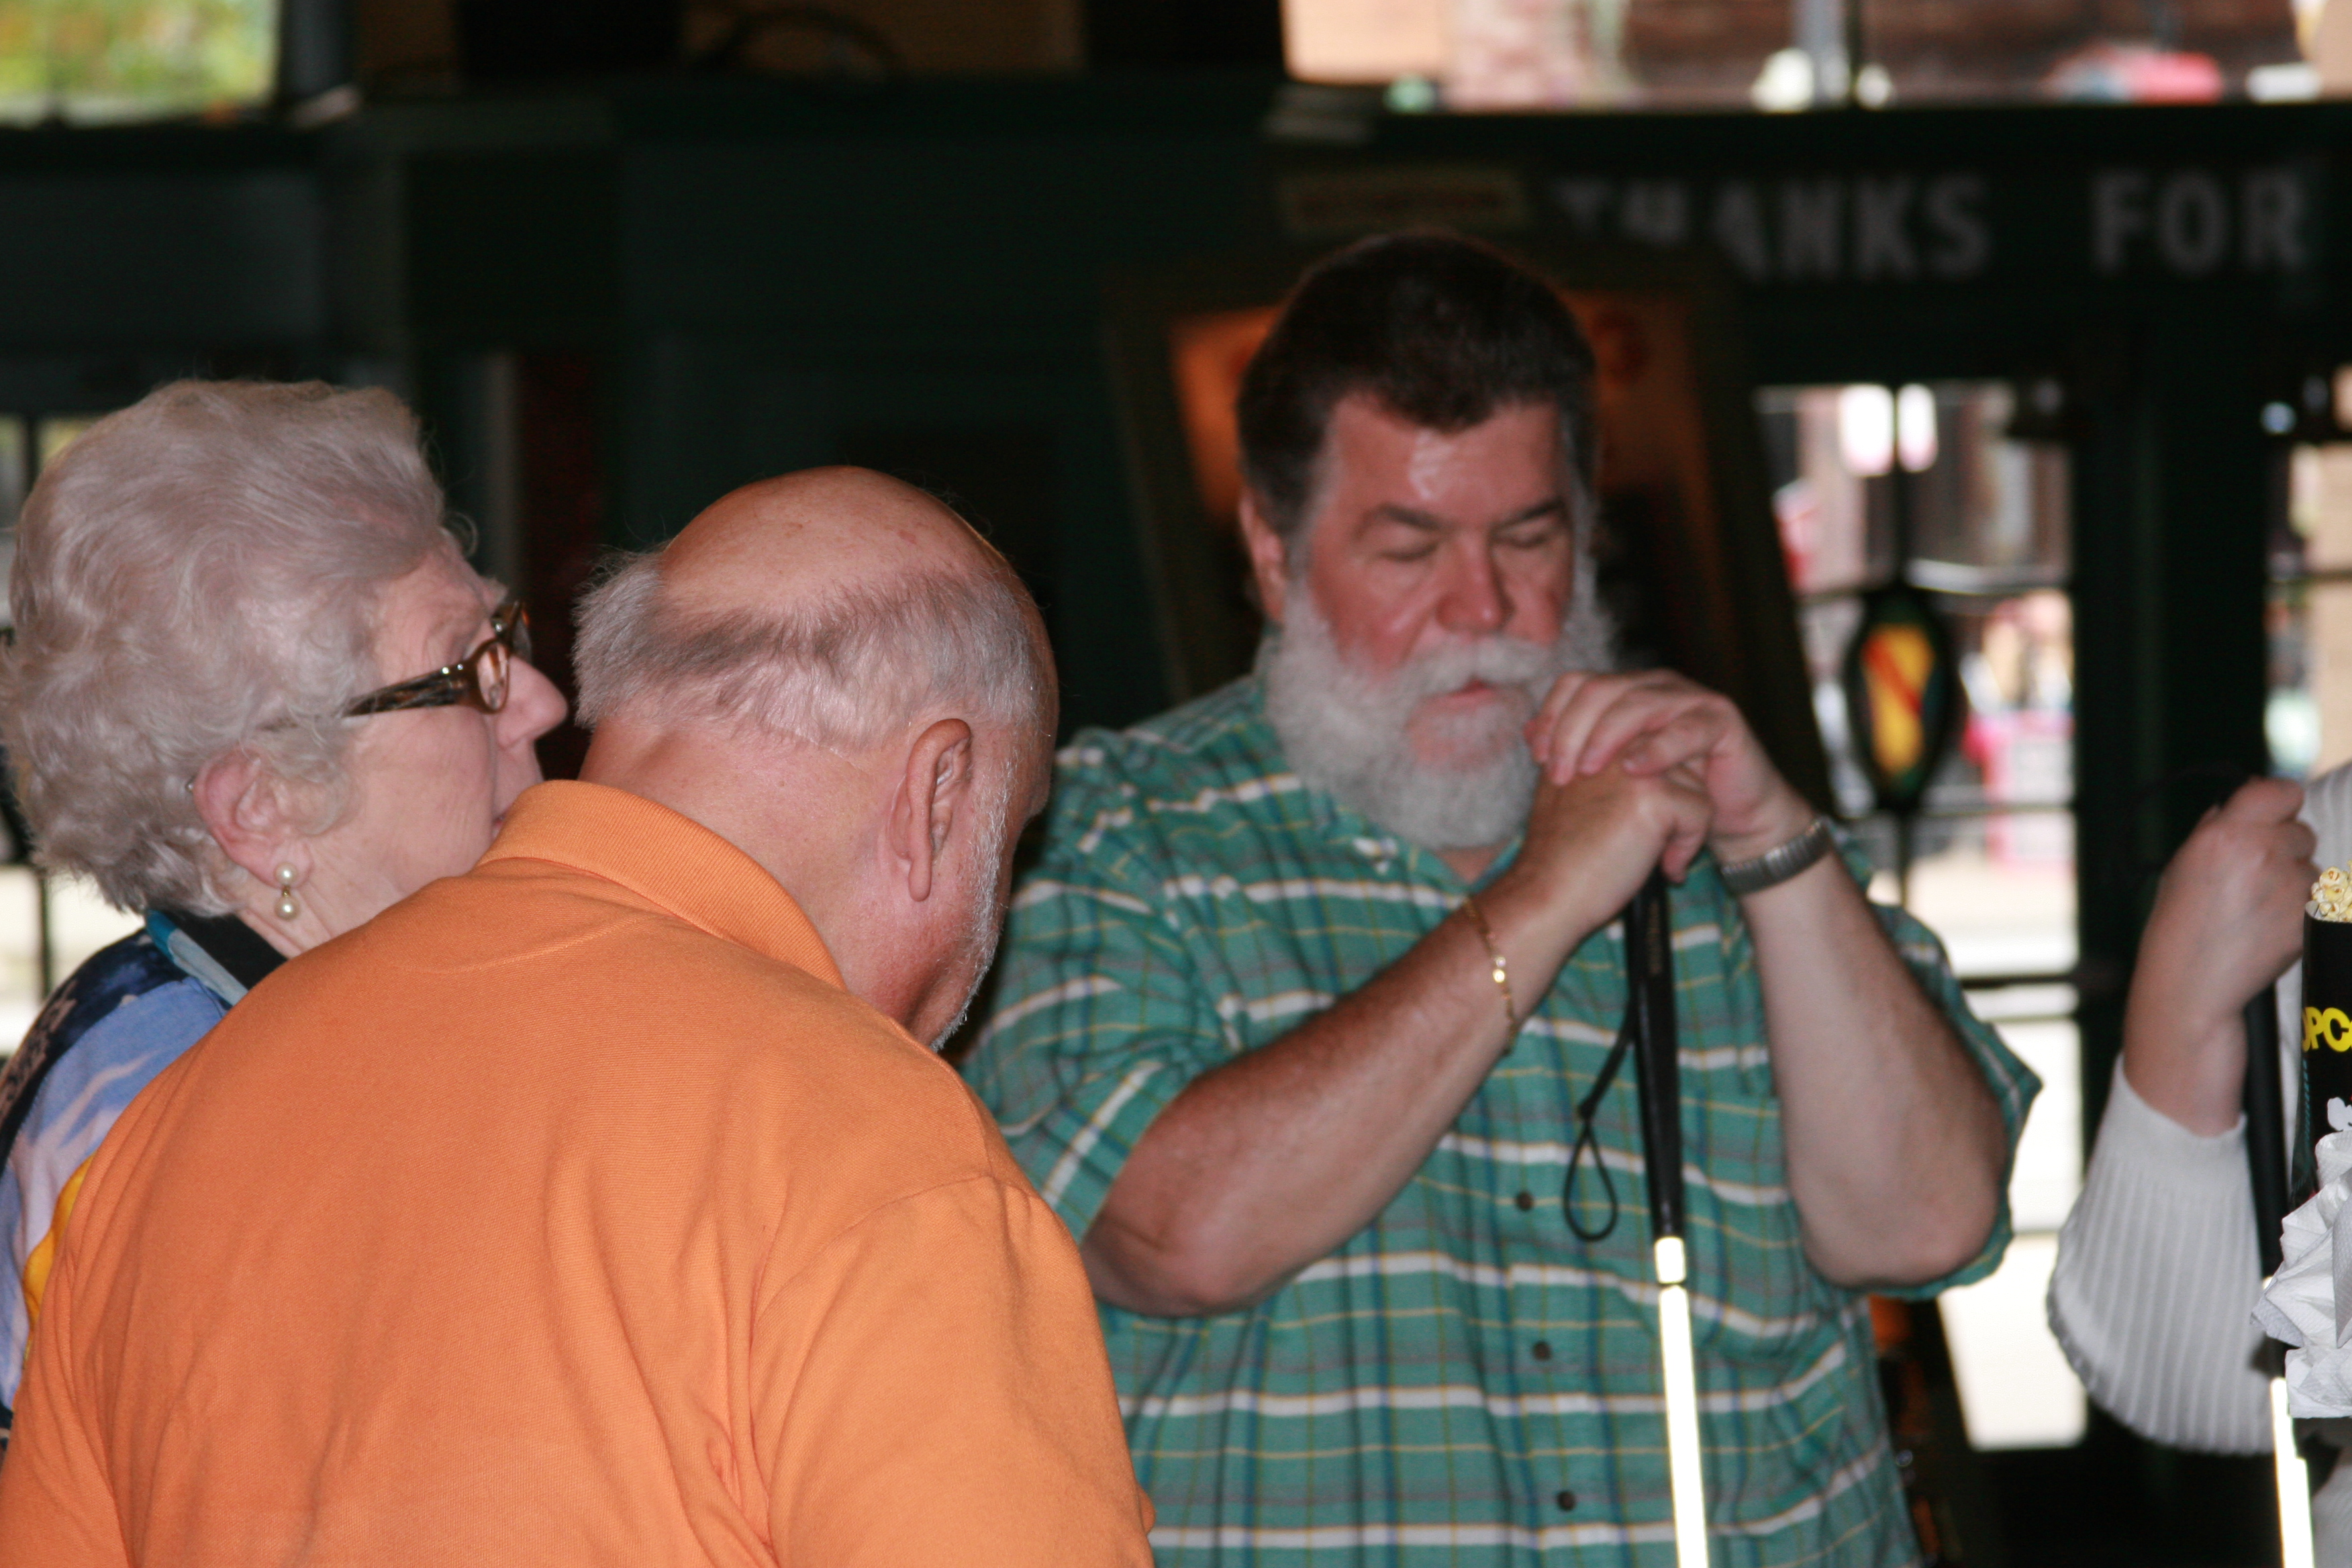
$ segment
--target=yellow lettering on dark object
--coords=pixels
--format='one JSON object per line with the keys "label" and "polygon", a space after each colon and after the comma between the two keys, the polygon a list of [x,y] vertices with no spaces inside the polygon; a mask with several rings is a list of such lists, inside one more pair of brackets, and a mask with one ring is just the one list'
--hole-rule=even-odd
{"label": "yellow lettering on dark object", "polygon": [[2340,1008],[2329,1007],[2320,1015],[2317,1028],[2318,1039],[2331,1050],[2340,1053],[2352,1049],[2352,1017]]}

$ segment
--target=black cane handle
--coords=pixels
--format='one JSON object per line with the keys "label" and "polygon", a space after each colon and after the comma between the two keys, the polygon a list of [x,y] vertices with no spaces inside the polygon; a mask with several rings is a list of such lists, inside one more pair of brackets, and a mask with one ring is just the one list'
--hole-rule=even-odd
{"label": "black cane handle", "polygon": [[1645,1178],[1654,1238],[1684,1235],[1685,1213],[1677,1034],[1668,885],[1662,872],[1654,871],[1628,906],[1624,917],[1629,1022],[1640,1100]]}

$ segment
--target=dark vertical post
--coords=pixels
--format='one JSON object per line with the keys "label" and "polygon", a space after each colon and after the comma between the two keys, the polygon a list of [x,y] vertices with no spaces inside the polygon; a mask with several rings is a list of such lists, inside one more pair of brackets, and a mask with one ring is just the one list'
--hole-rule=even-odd
{"label": "dark vertical post", "polygon": [[2069,408],[2074,669],[2076,873],[2083,1146],[2095,1137],[2120,1044],[2125,986],[2145,909],[2131,900],[2136,870],[2158,840],[2152,804],[2130,819],[2131,804],[2161,772],[2156,731],[2155,575],[2145,468],[2147,406],[2139,393],[2140,344],[2119,324],[2084,334],[2072,347],[2065,398]]}
{"label": "dark vertical post", "polygon": [[351,0],[282,0],[278,21],[278,100],[289,107],[308,103],[352,81],[353,56]]}
{"label": "dark vertical post", "polygon": [[2182,840],[2210,797],[2188,784],[2163,793],[2129,819],[2130,803],[2167,777],[2220,764],[2264,771],[2266,515],[2270,453],[2261,426],[2252,324],[2224,306],[2109,330],[2080,346],[2085,436],[2076,453],[2077,844],[2082,951],[2084,1142],[2095,1132],[2121,1037],[2122,1003],[2147,907],[2147,870]]}
{"label": "dark vertical post", "polygon": [[2282,1260],[2282,1224],[2288,1207],[2287,1128],[2280,1071],[2280,1047],[2275,988],[2266,987],[2247,1004],[2244,1014],[2246,1043],[2244,1104],[2246,1121],[2245,1142],[2262,1275],[2266,1279],[2275,1273]]}

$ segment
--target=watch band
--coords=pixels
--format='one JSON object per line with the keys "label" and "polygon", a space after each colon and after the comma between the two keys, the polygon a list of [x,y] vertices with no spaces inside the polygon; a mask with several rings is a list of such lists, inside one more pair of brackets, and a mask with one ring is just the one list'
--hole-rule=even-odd
{"label": "watch band", "polygon": [[1827,817],[1818,816],[1801,833],[1750,859],[1719,867],[1722,881],[1737,896],[1744,897],[1771,888],[1804,871],[1833,848],[1834,841]]}

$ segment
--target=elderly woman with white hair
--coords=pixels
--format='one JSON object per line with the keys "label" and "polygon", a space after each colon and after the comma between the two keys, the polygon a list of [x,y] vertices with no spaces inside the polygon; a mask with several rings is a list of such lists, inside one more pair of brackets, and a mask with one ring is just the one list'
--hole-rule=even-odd
{"label": "elderly woman with white hair", "polygon": [[345,933],[435,879],[467,871],[488,847],[510,802],[541,777],[533,742],[563,717],[562,698],[530,665],[521,609],[467,565],[407,410],[390,394],[309,384],[181,382],[97,423],[45,471],[22,510],[10,590],[16,637],[5,664],[5,741],[41,865],[90,879],[111,903],[144,916],[142,930],[94,955],[58,989],[0,1079],[0,1406],[12,1405],[48,1267],[86,1163],[130,1100],[284,960]]}

